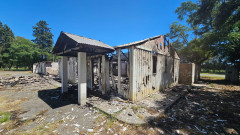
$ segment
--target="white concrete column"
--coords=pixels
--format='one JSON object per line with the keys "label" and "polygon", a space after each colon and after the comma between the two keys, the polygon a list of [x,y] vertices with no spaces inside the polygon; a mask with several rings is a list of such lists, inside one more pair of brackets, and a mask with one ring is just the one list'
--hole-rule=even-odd
{"label": "white concrete column", "polygon": [[87,70],[86,55],[86,52],[78,52],[78,104],[83,105],[87,104],[86,103],[87,91],[87,80],[86,76]]}
{"label": "white concrete column", "polygon": [[130,79],[130,85],[129,83],[130,87],[130,99],[133,101],[137,100],[136,99],[136,95],[135,97],[137,90],[137,84],[136,86],[137,82],[136,84],[137,76],[137,68],[136,61],[135,57],[136,59],[135,49],[133,45],[130,49],[130,54],[129,58],[130,62],[130,76],[129,81]]}
{"label": "white concrete column", "polygon": [[118,93],[121,94],[121,49],[119,49],[121,48],[117,49],[118,61]]}
{"label": "white concrete column", "polygon": [[61,71],[62,69],[61,74],[61,80],[62,86],[61,93],[68,92],[68,57],[66,56],[62,56],[61,65]]}

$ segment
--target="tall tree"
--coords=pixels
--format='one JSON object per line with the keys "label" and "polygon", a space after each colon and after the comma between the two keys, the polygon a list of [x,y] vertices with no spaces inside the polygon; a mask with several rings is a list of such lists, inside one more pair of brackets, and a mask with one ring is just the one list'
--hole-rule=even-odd
{"label": "tall tree", "polygon": [[24,67],[30,69],[32,68],[33,63],[36,63],[34,62],[39,61],[40,55],[40,49],[38,49],[36,44],[29,40],[22,37],[17,36],[11,44],[9,48],[8,47],[8,51],[7,55],[5,52],[4,56],[8,61],[5,63],[9,70],[14,66],[18,69],[18,67]]}
{"label": "tall tree", "polygon": [[[191,27],[194,31],[194,33],[200,40],[203,44],[204,48],[208,48],[209,50],[213,50],[215,56],[216,55],[221,56],[221,59],[227,61],[224,63],[231,63],[235,65],[239,65],[237,70],[240,70],[240,41],[239,43],[240,37],[240,27],[239,29],[240,23],[240,0],[198,0],[196,3],[190,1],[184,2],[177,8],[175,12],[176,12],[180,20],[185,20]],[[191,44],[195,42],[193,41]]]}
{"label": "tall tree", "polygon": [[7,65],[5,64],[9,62],[8,61],[7,57],[9,53],[9,49],[8,49],[11,45],[14,39],[14,35],[11,29],[5,24],[3,25],[1,21],[0,23],[0,67],[4,67]]}
{"label": "tall tree", "polygon": [[[189,27],[179,23],[180,22],[173,22],[170,26],[170,32],[168,35],[172,42],[172,46],[176,49],[181,59],[181,62],[188,62],[195,63],[196,66],[195,71],[195,80],[200,80],[201,64],[205,61],[212,55],[211,50],[207,45],[206,47],[206,42],[203,40],[199,38],[197,38],[197,35],[193,33],[193,32],[195,28],[189,28]],[[193,40],[189,37],[190,34],[195,35]],[[191,39],[190,41],[187,40]]]}
{"label": "tall tree", "polygon": [[31,69],[33,64],[34,63],[38,61],[39,61],[40,54],[40,50],[35,43],[32,42],[28,39],[26,39],[22,37],[17,36],[15,39],[13,46],[17,46],[18,50],[16,54],[17,56],[17,62],[19,63],[16,63],[16,67],[20,66],[23,67],[28,67],[28,69]]}
{"label": "tall tree", "polygon": [[195,31],[196,34],[201,35],[201,39],[202,38],[207,41],[208,45],[214,47],[215,54],[217,55],[221,54],[222,58],[231,63],[236,64],[240,63],[240,41],[239,43],[240,35],[240,28],[239,30],[240,22],[240,0],[199,0],[195,3],[189,2],[183,2],[181,6],[176,11],[180,20],[186,19],[188,23],[194,27],[199,27]]}
{"label": "tall tree", "polygon": [[167,38],[168,37],[171,39],[172,43],[172,48],[173,46],[176,51],[177,49],[179,54],[181,50],[184,46],[186,46],[187,45],[189,36],[189,32],[191,31],[191,28],[187,27],[188,26],[183,25],[176,21],[177,22],[173,22],[170,26],[170,33],[167,34]]}
{"label": "tall tree", "polygon": [[53,34],[51,32],[51,28],[49,28],[47,23],[48,22],[41,20],[36,24],[37,25],[33,27],[33,36],[36,38],[32,41],[37,44],[39,49],[41,50],[41,60],[44,61],[42,60],[47,60],[47,56],[51,53],[51,49],[52,49],[53,42],[52,37],[53,39]]}

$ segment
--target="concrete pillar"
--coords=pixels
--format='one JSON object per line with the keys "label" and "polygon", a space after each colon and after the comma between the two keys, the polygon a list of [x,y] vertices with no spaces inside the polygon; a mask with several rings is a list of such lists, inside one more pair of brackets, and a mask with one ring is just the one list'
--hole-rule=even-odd
{"label": "concrete pillar", "polygon": [[87,90],[87,74],[86,76],[87,70],[86,56],[86,52],[78,52],[78,104],[80,105],[84,105],[86,104]]}
{"label": "concrete pillar", "polygon": [[133,45],[130,49],[130,54],[129,58],[130,62],[130,76],[129,78],[130,82],[129,86],[130,84],[130,100],[135,101],[136,99],[136,95],[135,97],[137,90],[136,92],[137,88],[136,82],[137,76],[137,71],[136,67],[137,69],[136,62],[135,58],[136,56],[134,47]]}
{"label": "concrete pillar", "polygon": [[118,93],[121,94],[121,49],[119,49],[121,48],[117,49],[118,61]]}
{"label": "concrete pillar", "polygon": [[68,57],[66,56],[62,56],[61,63],[61,71],[62,69],[61,74],[61,80],[62,86],[61,93],[68,92]]}

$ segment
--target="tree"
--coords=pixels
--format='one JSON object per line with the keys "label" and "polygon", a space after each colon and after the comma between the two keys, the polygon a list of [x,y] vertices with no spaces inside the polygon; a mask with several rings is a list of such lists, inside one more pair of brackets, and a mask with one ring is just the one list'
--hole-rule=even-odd
{"label": "tree", "polygon": [[176,21],[177,22],[173,22],[170,26],[170,33],[167,34],[167,38],[168,36],[171,40],[172,42],[172,46],[176,51],[177,49],[180,53],[180,51],[183,47],[187,45],[189,36],[189,32],[191,31],[191,28],[187,27],[188,26],[183,25]]}
{"label": "tree", "polygon": [[6,24],[4,25],[3,26],[2,22],[0,22],[0,67],[6,67],[7,63],[8,63],[8,59],[7,58],[9,53],[9,49],[8,49],[11,45],[14,39],[14,35],[12,31]]}
{"label": "tree", "polygon": [[4,55],[4,59],[5,57],[8,61],[4,64],[9,68],[9,71],[14,65],[18,70],[18,67],[28,67],[28,69],[31,69],[33,64],[34,63],[39,60],[40,56],[40,54],[39,50],[36,46],[36,44],[27,39],[26,39],[22,37],[17,36],[11,44],[9,48],[8,49],[8,53],[5,53]]}
{"label": "tree", "polygon": [[[187,22],[193,27],[199,27],[194,32],[198,35],[200,35],[202,39],[208,41],[207,44],[213,48],[215,56],[220,54],[222,59],[235,65],[239,64],[240,60],[240,44],[239,39],[240,41],[240,28],[239,30],[240,22],[240,0],[200,0],[196,3],[188,2],[183,2],[181,6],[176,11],[178,18],[182,20],[186,19]],[[239,67],[240,70],[240,66]]]}
{"label": "tree", "polygon": [[15,39],[15,41],[13,45],[14,46],[12,47],[17,46],[18,50],[16,53],[17,59],[16,67],[28,67],[28,69],[31,69],[33,64],[34,63],[38,61],[39,61],[40,55],[40,50],[35,43],[32,42],[28,39],[26,39],[22,37],[17,36]]}
{"label": "tree", "polygon": [[46,21],[41,20],[36,24],[37,25],[33,27],[33,36],[36,38],[32,41],[35,43],[36,43],[38,48],[40,49],[41,53],[41,58],[42,62],[44,60],[50,60],[48,59],[47,59],[47,55],[48,57],[51,53],[51,51],[53,43],[52,37],[53,39],[53,34],[51,32],[51,28],[48,28],[48,25]]}
{"label": "tree", "polygon": [[238,68],[240,70],[240,41],[239,43],[240,37],[240,28],[239,30],[240,22],[240,0],[198,0],[196,3],[190,1],[184,2],[177,8],[175,12],[176,12],[180,20],[184,20],[190,25],[193,30],[193,33],[196,35],[197,39],[202,39],[199,41],[203,41],[204,44],[200,45],[206,46],[203,48],[208,48],[209,50],[213,50],[213,54],[216,56],[220,55],[221,59],[225,61],[224,63],[231,63],[235,65],[239,65]]}
{"label": "tree", "polygon": [[196,34],[195,37],[195,38],[189,41],[188,41],[190,33],[191,34],[195,34],[191,32],[194,31],[195,28],[190,28],[187,26],[183,25],[178,22],[173,22],[170,27],[170,32],[171,33],[167,34],[172,41],[172,47],[176,49],[181,59],[181,62],[188,62],[195,63],[195,80],[200,80],[201,64],[206,60],[212,55],[211,50],[208,46],[207,46],[205,41],[199,38],[198,39]]}

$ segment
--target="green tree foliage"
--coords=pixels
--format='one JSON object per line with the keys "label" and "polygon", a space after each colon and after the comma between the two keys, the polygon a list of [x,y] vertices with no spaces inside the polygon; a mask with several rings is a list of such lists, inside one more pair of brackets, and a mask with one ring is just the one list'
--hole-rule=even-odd
{"label": "green tree foliage", "polygon": [[[190,32],[180,24],[173,23],[171,26],[171,31],[170,35],[173,34],[174,36],[170,36],[175,44],[180,44],[180,46],[184,45],[179,51],[180,57],[182,56],[183,60],[186,60],[198,64],[202,64],[204,61],[213,56],[219,56],[221,61],[225,63],[230,62],[236,64],[240,62],[240,27],[240,0],[198,0],[197,2],[193,2],[189,1],[184,2],[175,11],[181,21],[186,21],[190,27],[192,31],[191,31],[196,37],[187,43],[180,41],[184,41],[188,35],[184,33]],[[176,37],[182,39],[180,40],[176,40]],[[179,33],[183,33],[182,35]]]}
{"label": "green tree foliage", "polygon": [[220,72],[225,70],[226,69],[226,65],[227,65],[226,61],[222,60],[220,57],[216,56],[215,56],[211,58],[210,59],[203,63],[202,67],[205,71],[210,72],[216,73],[220,73]]}
{"label": "green tree foliage", "polygon": [[184,46],[187,45],[188,41],[189,33],[191,30],[190,28],[186,26],[181,24],[178,22],[173,22],[170,26],[170,33],[166,35],[172,40],[172,47],[174,47],[176,51],[177,49],[179,53],[180,53]]}
{"label": "green tree foliage", "polygon": [[207,46],[205,41],[203,39],[199,38],[197,38],[197,35],[194,36],[195,38],[189,41],[188,42],[189,36],[190,34],[194,35],[194,33],[190,33],[196,28],[190,28],[177,22],[175,22],[171,24],[170,29],[170,34],[168,34],[170,39],[172,40],[172,45],[178,53],[180,57],[182,62],[188,62],[195,63],[196,65],[196,70],[195,72],[196,76],[196,80],[200,79],[201,64],[205,61],[210,57],[212,56],[212,52],[209,46]]}
{"label": "green tree foliage", "polygon": [[40,60],[40,56],[41,58],[40,51],[40,50],[36,44],[29,40],[18,36],[15,38],[13,33],[12,30],[5,24],[4,26],[0,21],[0,66],[3,68],[8,68],[9,70],[13,67],[17,67],[15,68],[22,67],[26,67],[31,70],[33,63],[41,61]]}
{"label": "green tree foliage", "polygon": [[12,31],[6,24],[4,25],[3,26],[2,22],[0,22],[0,67],[5,67],[5,63],[8,63],[8,57],[7,59],[9,51],[8,49],[11,45],[14,39],[14,35]]}
{"label": "green tree foliage", "polygon": [[37,25],[33,27],[33,36],[36,38],[32,41],[37,44],[37,46],[40,50],[41,54],[41,58],[42,62],[44,60],[52,60],[50,59],[54,56],[51,53],[53,42],[52,37],[53,39],[53,34],[51,32],[51,28],[49,28],[47,22],[42,20],[40,21],[36,24]]}
{"label": "green tree foliage", "polygon": [[14,47],[15,45],[18,49],[17,54],[16,52],[17,58],[17,63],[15,64],[17,68],[18,67],[29,67],[27,68],[31,69],[32,65],[40,60],[39,58],[40,56],[40,50],[35,43],[32,42],[28,39],[26,39],[22,37],[17,36],[13,45]]}
{"label": "green tree foliage", "polygon": [[28,67],[28,69],[31,69],[32,65],[36,62],[39,61],[40,55],[40,51],[36,46],[36,44],[27,39],[26,39],[22,37],[17,36],[14,40],[11,45],[8,49],[8,53],[7,53],[3,56],[9,61],[4,64],[9,68],[9,71],[14,65],[18,70],[18,67]]}
{"label": "green tree foliage", "polygon": [[194,27],[199,27],[194,32],[199,35],[201,35],[201,38],[207,41],[207,45],[212,46],[215,54],[216,55],[220,53],[222,58],[227,61],[235,64],[239,62],[240,58],[240,41],[239,43],[240,36],[240,32],[239,28],[240,24],[240,0],[200,0],[196,3],[189,2],[185,2],[181,5],[189,5],[187,6],[183,6],[179,7],[176,11],[179,19],[184,19],[186,16],[187,21],[190,25]]}

